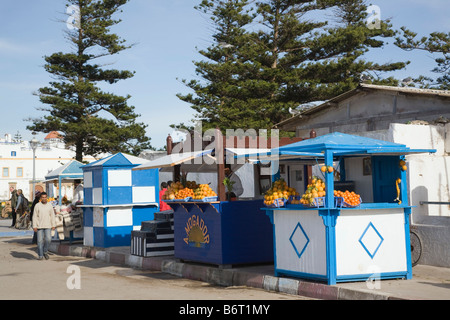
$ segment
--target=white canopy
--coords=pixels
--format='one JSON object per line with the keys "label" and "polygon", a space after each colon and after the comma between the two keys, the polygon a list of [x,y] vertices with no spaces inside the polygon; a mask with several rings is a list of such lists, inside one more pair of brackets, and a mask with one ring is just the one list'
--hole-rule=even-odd
{"label": "white canopy", "polygon": [[[160,168],[164,171],[171,171],[174,166],[181,165],[181,170],[189,172],[213,172],[217,171],[217,167],[216,158],[212,155],[213,149],[204,150],[191,152],[179,153],[168,155],[162,157],[145,163],[134,168],[131,170],[142,170]],[[268,153],[271,149],[243,148],[226,148],[225,151],[228,159],[225,163],[230,163],[234,167],[243,165],[242,160],[230,160],[230,157],[250,155],[254,155],[254,159],[250,159],[249,163],[256,161],[256,155],[263,155]]]}

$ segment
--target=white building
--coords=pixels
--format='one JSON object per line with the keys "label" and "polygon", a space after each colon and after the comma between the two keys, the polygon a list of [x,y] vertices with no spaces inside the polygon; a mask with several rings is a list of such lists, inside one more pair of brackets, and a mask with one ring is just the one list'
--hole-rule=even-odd
{"label": "white building", "polygon": [[[361,84],[358,88],[354,89],[314,107],[302,110],[290,118],[278,124],[277,128],[288,131],[295,131],[297,137],[307,138],[312,129],[319,136],[333,132],[338,132],[363,136],[406,145],[413,149],[435,149],[436,153],[411,155],[406,156],[409,194],[409,202],[412,207],[411,225],[421,235],[424,247],[420,263],[446,267],[450,267],[450,105],[450,91],[395,87]],[[373,185],[372,172],[364,173],[364,160],[360,158],[350,159],[346,167],[352,168],[353,173],[348,173],[346,179],[354,182],[364,202],[372,202]]]}
{"label": "white building", "polygon": [[[0,167],[1,171],[0,180],[0,201],[10,200],[10,194],[9,187],[12,186],[16,189],[22,189],[23,193],[31,202],[33,198],[33,152],[29,141],[14,141],[10,134],[6,134],[2,140],[0,137]],[[66,148],[62,140],[57,132],[50,132],[37,148],[35,152],[35,180],[36,190],[45,191],[45,176],[50,172],[74,159],[76,151]],[[70,199],[72,196],[71,186],[63,186],[63,193],[65,192]],[[90,162],[98,159],[91,157],[86,157],[82,160]]]}

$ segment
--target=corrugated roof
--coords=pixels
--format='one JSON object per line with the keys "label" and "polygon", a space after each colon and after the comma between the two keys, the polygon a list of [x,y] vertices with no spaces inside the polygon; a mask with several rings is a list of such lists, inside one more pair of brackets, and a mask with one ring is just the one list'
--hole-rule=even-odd
{"label": "corrugated roof", "polygon": [[319,111],[330,107],[349,98],[362,92],[370,91],[375,90],[382,91],[386,91],[416,95],[428,95],[441,97],[446,98],[450,98],[450,90],[423,89],[410,87],[398,87],[381,85],[365,84],[360,84],[357,88],[348,91],[331,99],[330,99],[323,103],[305,110],[290,118],[282,121],[274,125],[275,128],[284,126],[291,123],[296,121],[303,116],[315,113]]}

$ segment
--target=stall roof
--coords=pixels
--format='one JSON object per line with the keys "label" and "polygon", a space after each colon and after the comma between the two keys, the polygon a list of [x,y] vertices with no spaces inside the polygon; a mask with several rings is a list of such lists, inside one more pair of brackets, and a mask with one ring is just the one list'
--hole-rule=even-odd
{"label": "stall roof", "polygon": [[[135,170],[142,170],[156,168],[171,168],[176,165],[183,165],[182,169],[191,172],[213,172],[217,170],[215,163],[215,159],[212,154],[214,149],[205,150],[190,152],[180,153],[168,155],[145,163],[132,169]],[[270,149],[246,148],[225,148],[225,152],[229,155],[233,156],[237,155],[242,156],[266,154],[270,152]],[[191,161],[207,155],[211,158],[211,163],[214,161],[214,164],[209,164],[203,162],[199,163],[193,162]]]}
{"label": "stall roof", "polygon": [[285,159],[306,158],[311,158],[324,157],[325,151],[332,151],[334,156],[353,155],[404,155],[414,153],[435,153],[436,149],[411,149],[405,145],[396,143],[353,135],[335,132],[312,139],[301,141],[274,149],[267,156],[268,159],[277,157],[281,160]]}
{"label": "stall roof", "polygon": [[81,168],[84,164],[80,162],[75,160],[71,160],[71,161],[47,174],[45,177],[45,181],[58,180],[59,178],[64,179],[83,179],[83,172]]}
{"label": "stall roof", "polygon": [[140,165],[144,163],[149,160],[122,153],[118,153],[106,157],[102,159],[95,161],[83,166],[83,168],[100,167],[115,167],[135,165]]}

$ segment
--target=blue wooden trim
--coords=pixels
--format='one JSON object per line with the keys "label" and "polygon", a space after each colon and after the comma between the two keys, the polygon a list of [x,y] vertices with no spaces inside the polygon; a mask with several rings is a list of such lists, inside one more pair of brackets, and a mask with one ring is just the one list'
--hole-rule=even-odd
{"label": "blue wooden trim", "polygon": [[326,259],[327,267],[326,265],[327,273],[327,280],[329,285],[332,285],[336,283],[337,270],[336,257],[336,238],[335,227],[340,210],[328,210],[326,211],[319,211],[319,215],[322,217],[325,228],[326,234]]}
{"label": "blue wooden trim", "polygon": [[[289,238],[289,240],[295,251],[299,259],[300,259],[308,245],[310,241],[310,240],[305,231],[299,221],[291,234],[291,235]],[[297,246],[296,248],[294,241],[293,243],[292,238],[297,231],[297,229],[300,229],[306,239],[306,243],[303,247],[301,251],[299,253]]]}
{"label": "blue wooden trim", "polygon": [[407,273],[404,271],[399,271],[397,272],[392,272],[368,274],[363,274],[345,275],[337,276],[337,282],[344,282],[361,281],[365,281],[369,279],[375,279],[373,280],[382,279],[388,279],[403,278],[407,277]]}
{"label": "blue wooden trim", "polygon": [[412,211],[411,208],[405,208],[405,212],[404,216],[405,222],[404,226],[405,228],[405,246],[406,252],[407,268],[407,272],[406,279],[412,279],[412,266],[411,253],[410,232],[410,215]]}
{"label": "blue wooden trim", "polygon": [[[384,241],[384,239],[379,232],[375,227],[371,221],[364,231],[358,241],[362,246],[363,248],[370,257],[372,259],[373,259],[381,245]],[[377,247],[374,251],[375,252],[370,252],[368,248],[366,246],[363,241],[363,239],[370,227],[371,228],[372,228],[378,236],[380,240],[380,241]]]}
{"label": "blue wooden trim", "polygon": [[[334,174],[327,171],[325,173],[326,199],[326,206],[329,208],[335,208],[334,193]],[[327,167],[329,166],[333,167],[333,155],[332,151],[328,150],[326,151],[325,152],[325,164]]]}
{"label": "blue wooden trim", "polygon": [[[408,205],[408,201],[407,182],[407,171],[404,171],[400,169],[400,177],[401,181],[400,188],[400,200],[401,200],[403,205]],[[405,156],[401,156],[400,158],[399,156],[399,161],[403,160],[404,161],[405,160]]]}
{"label": "blue wooden trim", "polygon": [[278,276],[277,271],[277,261],[276,256],[277,258],[276,247],[276,242],[275,229],[274,218],[274,214],[273,210],[268,210],[267,209],[266,214],[269,218],[270,222],[272,225],[273,241],[273,254],[274,260],[273,258],[274,268],[274,275],[277,276]]}
{"label": "blue wooden trim", "polygon": [[108,180],[108,169],[102,169],[102,204],[107,204],[108,202],[108,187],[109,189]]}

